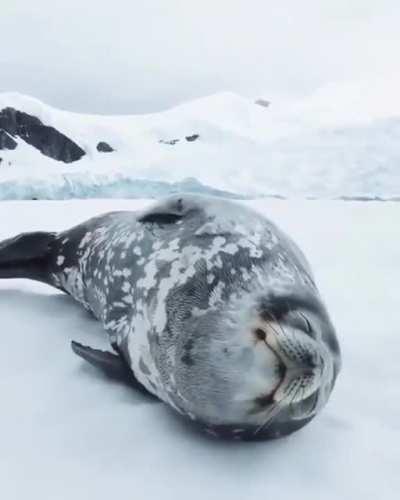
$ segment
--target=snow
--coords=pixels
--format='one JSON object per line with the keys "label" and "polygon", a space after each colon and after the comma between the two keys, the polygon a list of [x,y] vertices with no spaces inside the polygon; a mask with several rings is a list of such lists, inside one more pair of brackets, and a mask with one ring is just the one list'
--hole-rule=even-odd
{"label": "snow", "polygon": [[[65,164],[46,157],[20,139],[15,151],[1,151],[0,186],[0,199],[32,198],[32,184],[41,186],[37,197],[51,199],[56,198],[93,196],[91,190],[93,183],[98,185],[95,197],[136,197],[135,182],[150,183],[141,196],[159,196],[166,192],[154,192],[153,182],[179,183],[188,178],[193,178],[202,184],[247,197],[266,195],[303,198],[376,197],[387,199],[400,196],[400,181],[397,172],[400,159],[400,107],[387,88],[398,89],[399,79],[393,78],[390,82],[378,79],[366,82],[347,82],[326,86],[309,96],[293,100],[272,100],[268,109],[256,104],[254,100],[226,92],[220,93],[185,103],[166,111],[145,115],[107,116],[83,115],[57,110],[32,98],[13,93],[0,94],[0,109],[11,106],[39,117],[45,124],[52,125],[84,148],[87,154],[80,160],[71,164]],[[104,140],[116,150],[111,153],[97,152],[96,145]],[[200,135],[196,141],[188,142],[185,138],[194,134]],[[121,193],[120,178],[126,179],[125,191]],[[177,140],[174,146],[165,142]]]}
{"label": "snow", "polygon": [[[0,315],[2,319],[2,346],[0,353],[1,416],[0,421],[0,473],[1,497],[8,500],[86,499],[133,498],[152,500],[242,499],[373,500],[395,500],[400,490],[400,388],[400,345],[399,338],[400,310],[398,297],[400,242],[398,227],[400,204],[367,202],[255,200],[248,203],[272,218],[299,243],[312,263],[319,285],[337,329],[343,352],[343,369],[328,405],[316,419],[302,430],[286,439],[262,443],[230,443],[217,441],[188,429],[165,405],[153,402],[120,385],[110,382],[72,353],[69,344],[71,338],[103,349],[108,344],[99,324],[68,297],[43,285],[23,280],[0,280]],[[0,203],[0,240],[22,231],[63,229],[97,213],[117,209],[137,209],[148,205],[146,200],[13,201]]]}

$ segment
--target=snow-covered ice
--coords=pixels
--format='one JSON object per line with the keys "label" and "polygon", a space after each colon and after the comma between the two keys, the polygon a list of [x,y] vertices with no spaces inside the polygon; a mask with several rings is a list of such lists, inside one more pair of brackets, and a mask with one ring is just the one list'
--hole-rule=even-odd
{"label": "snow-covered ice", "polygon": [[[400,306],[398,290],[400,279],[400,205],[395,203],[257,200],[249,203],[273,219],[299,243],[312,263],[319,285],[337,329],[343,352],[343,369],[328,405],[313,422],[289,438],[266,443],[231,443],[216,441],[188,429],[162,404],[152,402],[128,389],[108,381],[71,352],[69,344],[71,338],[95,346],[104,347],[108,344],[100,325],[68,297],[43,285],[23,280],[0,280],[1,347],[0,352],[0,496],[6,500],[65,500],[125,498],[168,500],[222,500],[282,499],[311,500],[393,500],[398,498],[400,487]],[[145,200],[93,200],[60,202],[4,202],[0,204],[0,239],[22,231],[63,229],[97,213],[115,209],[133,209],[147,205]]]}

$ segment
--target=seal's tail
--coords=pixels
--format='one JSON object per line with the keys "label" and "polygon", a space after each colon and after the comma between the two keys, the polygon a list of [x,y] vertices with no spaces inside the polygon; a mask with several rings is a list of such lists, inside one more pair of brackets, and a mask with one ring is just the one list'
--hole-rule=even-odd
{"label": "seal's tail", "polygon": [[50,280],[49,271],[50,267],[49,258],[51,251],[52,245],[56,237],[56,233],[40,232],[33,232],[31,233],[23,233],[15,237],[0,242],[0,278],[26,278],[44,282],[50,284]]}

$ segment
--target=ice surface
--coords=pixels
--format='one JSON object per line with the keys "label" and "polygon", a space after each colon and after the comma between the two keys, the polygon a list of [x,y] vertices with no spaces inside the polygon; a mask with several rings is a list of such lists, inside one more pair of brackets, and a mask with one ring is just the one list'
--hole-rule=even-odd
{"label": "ice surface", "polygon": [[[153,403],[126,388],[108,381],[71,352],[69,344],[71,338],[97,347],[106,347],[106,338],[99,324],[68,297],[42,285],[22,280],[0,281],[1,348],[0,353],[0,496],[6,500],[76,500],[122,498],[145,500],[270,500],[396,500],[400,490],[400,342],[399,338],[400,308],[399,298],[400,266],[399,204],[304,201],[259,200],[249,203],[273,219],[299,243],[312,263],[320,287],[338,332],[343,352],[343,369],[328,405],[316,419],[302,430],[288,438],[266,443],[229,443],[216,441],[188,429],[163,404]],[[144,207],[148,202],[141,200],[77,200],[65,202],[4,202],[0,204],[0,239],[22,231],[63,229],[99,212]]]}

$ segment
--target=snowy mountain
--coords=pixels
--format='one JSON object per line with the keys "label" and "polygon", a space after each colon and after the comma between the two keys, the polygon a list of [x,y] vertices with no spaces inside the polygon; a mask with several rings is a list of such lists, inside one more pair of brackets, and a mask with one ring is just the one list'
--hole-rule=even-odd
{"label": "snowy mountain", "polygon": [[[366,103],[346,98],[349,94],[358,95],[360,89],[352,88],[338,99],[332,99],[332,92],[322,92],[298,102],[273,102],[268,106],[258,104],[264,99],[254,101],[229,93],[221,93],[189,102],[163,112],[145,115],[107,116],[85,115],[57,110],[33,98],[11,93],[0,94],[0,199],[29,198],[109,197],[153,197],[184,189],[206,192],[213,188],[215,194],[230,194],[245,197],[272,195],[288,197],[343,198],[397,198],[400,194],[400,176],[396,173],[400,162],[400,114],[390,109],[368,112]],[[374,100],[368,94],[368,106]]]}

